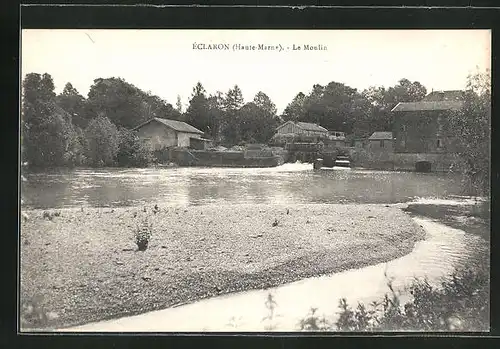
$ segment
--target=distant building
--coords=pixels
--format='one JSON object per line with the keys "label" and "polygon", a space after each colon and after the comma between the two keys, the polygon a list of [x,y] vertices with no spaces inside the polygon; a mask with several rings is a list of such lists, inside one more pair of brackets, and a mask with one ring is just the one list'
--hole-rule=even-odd
{"label": "distant building", "polygon": [[328,139],[327,143],[337,146],[345,146],[346,144],[346,137],[344,132],[334,131],[329,131],[328,135]]}
{"label": "distant building", "polygon": [[277,133],[273,136],[273,141],[278,143],[301,142],[307,143],[310,142],[323,142],[327,146],[345,146],[345,136],[344,132],[334,131],[329,131],[325,128],[317,124],[311,123],[287,121],[276,129]]}
{"label": "distant building", "polygon": [[393,152],[393,132],[383,132],[374,132],[369,138],[366,146],[368,150],[375,152]]}
{"label": "distant building", "polygon": [[358,137],[353,139],[353,146],[358,149],[365,148],[367,145],[368,140],[366,138],[362,138]]}
{"label": "distant building", "polygon": [[392,110],[394,117],[393,131],[395,139],[395,152],[402,153],[436,153],[453,152],[455,148],[453,135],[450,131],[449,122],[449,118],[450,114],[461,109],[463,103],[464,91],[434,91],[418,102],[402,102],[397,104]]}
{"label": "distant building", "polygon": [[152,118],[133,129],[141,139],[147,141],[150,145],[152,150],[159,150],[163,148],[176,147],[182,147],[198,149],[206,149],[210,144],[210,140],[203,137],[203,132],[200,130],[186,123],[181,121],[159,118]]}
{"label": "distant building", "polygon": [[324,136],[324,137],[328,136],[328,130],[325,128],[313,123],[299,122],[288,121],[276,128],[277,134],[292,134],[310,136]]}

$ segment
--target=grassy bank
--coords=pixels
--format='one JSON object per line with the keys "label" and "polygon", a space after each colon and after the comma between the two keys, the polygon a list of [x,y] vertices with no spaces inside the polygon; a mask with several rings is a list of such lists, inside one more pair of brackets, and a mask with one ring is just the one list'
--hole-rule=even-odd
{"label": "grassy bank", "polygon": [[[224,293],[257,288],[266,288],[308,277],[388,261],[410,252],[416,241],[424,237],[424,232],[404,213],[397,209],[380,205],[296,205],[292,206],[257,205],[197,206],[170,208],[161,208],[154,214],[151,207],[119,208],[63,209],[50,216],[39,210],[24,211],[30,217],[21,224],[21,300],[27,309],[33,311],[26,302],[35,299],[40,311],[53,312],[50,321],[36,321],[27,317],[23,327],[58,327],[69,326],[164,308]],[[152,226],[152,236],[147,251],[138,251],[134,238],[134,229],[147,216]]]}

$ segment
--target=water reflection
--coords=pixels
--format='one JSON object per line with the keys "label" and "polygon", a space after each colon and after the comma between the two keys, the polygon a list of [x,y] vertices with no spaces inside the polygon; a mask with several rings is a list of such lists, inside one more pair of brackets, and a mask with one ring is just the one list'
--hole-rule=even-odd
{"label": "water reflection", "polygon": [[460,177],[441,174],[427,174],[358,170],[331,170],[313,171],[310,164],[286,164],[276,168],[254,169],[206,168],[122,169],[80,169],[39,173],[25,173],[28,181],[22,185],[22,193],[28,205],[35,208],[86,206],[126,206],[153,202],[164,205],[188,205],[231,203],[389,203],[405,202],[417,197],[447,197],[461,194]]}

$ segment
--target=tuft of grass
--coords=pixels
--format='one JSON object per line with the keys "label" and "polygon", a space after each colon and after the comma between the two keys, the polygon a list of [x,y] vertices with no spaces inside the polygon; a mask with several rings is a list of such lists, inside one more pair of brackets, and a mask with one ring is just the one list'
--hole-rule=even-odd
{"label": "tuft of grass", "polygon": [[317,314],[316,316],[317,308],[311,308],[309,314],[305,318],[300,321],[299,326],[302,331],[331,331],[331,325],[324,316],[320,318]]}
{"label": "tuft of grass", "polygon": [[139,252],[140,251],[145,251],[147,248],[151,238],[152,237],[153,225],[148,219],[146,216],[136,228],[134,233],[135,235],[135,241],[138,247]]}

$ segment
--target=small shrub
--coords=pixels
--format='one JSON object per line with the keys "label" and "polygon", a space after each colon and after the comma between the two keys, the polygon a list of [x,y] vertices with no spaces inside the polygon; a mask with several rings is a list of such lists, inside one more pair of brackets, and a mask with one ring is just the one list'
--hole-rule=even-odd
{"label": "small shrub", "polygon": [[307,317],[301,320],[299,325],[302,331],[326,331],[331,330],[331,326],[325,317],[320,318],[316,314],[318,308],[311,308],[310,312]]}
{"label": "small shrub", "polygon": [[152,231],[153,227],[152,223],[149,222],[147,218],[146,217],[136,229],[135,232],[135,241],[138,247],[139,252],[140,251],[145,251],[147,248],[152,235]]}
{"label": "small shrub", "polygon": [[20,317],[20,322],[22,327],[27,328],[41,328],[49,326],[53,323],[53,320],[57,319],[58,315],[53,312],[49,312],[41,305],[42,297],[33,297],[25,300],[21,302]]}

